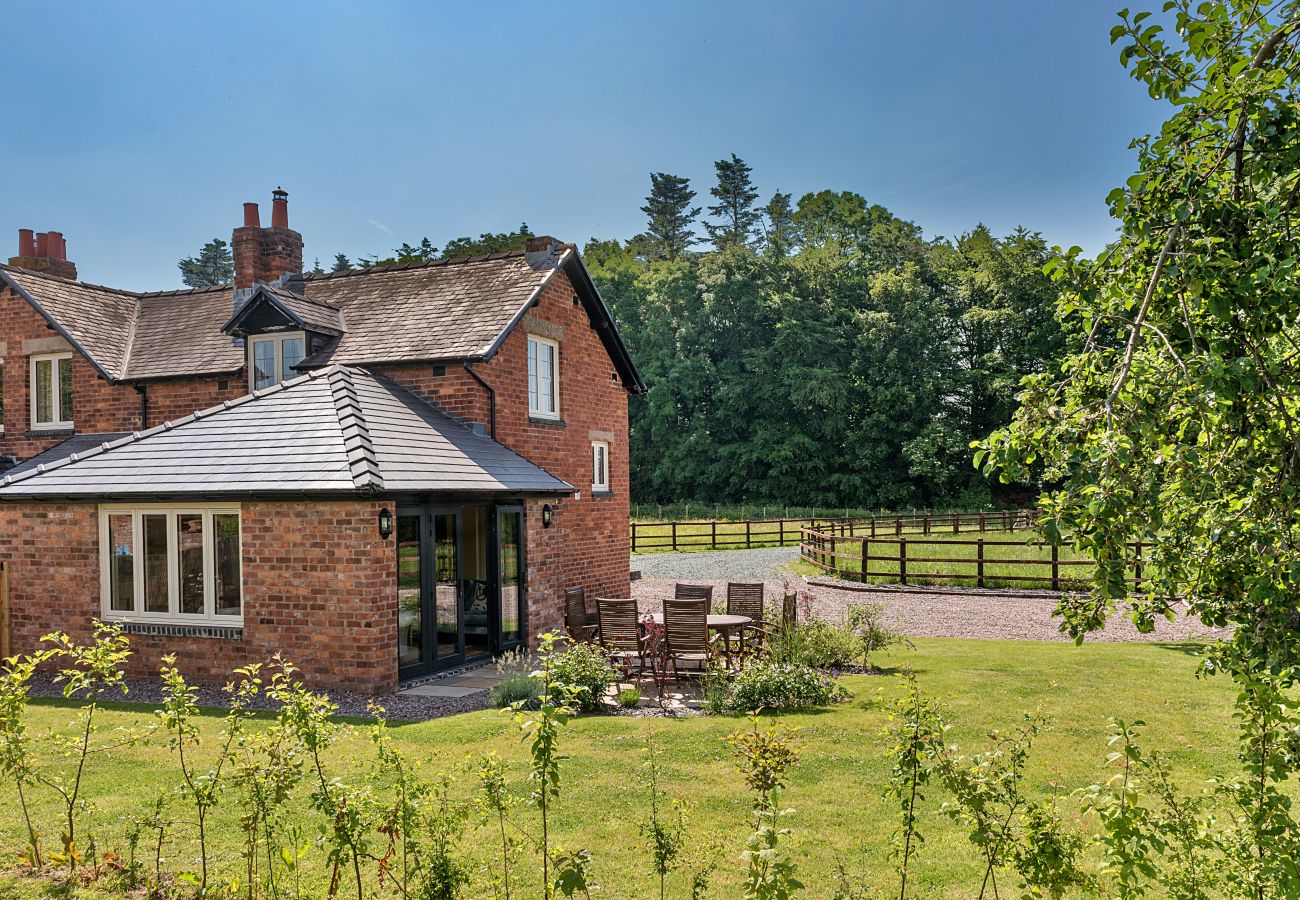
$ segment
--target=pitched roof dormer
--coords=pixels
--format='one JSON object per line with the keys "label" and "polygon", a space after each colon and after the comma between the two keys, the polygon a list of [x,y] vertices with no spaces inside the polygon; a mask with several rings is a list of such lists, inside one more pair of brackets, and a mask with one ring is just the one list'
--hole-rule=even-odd
{"label": "pitched roof dormer", "polygon": [[328,302],[308,298],[293,288],[301,288],[301,281],[291,277],[276,283],[260,283],[251,288],[251,294],[222,327],[223,332],[238,338],[254,335],[284,331],[303,331],[327,337],[337,337],[345,332],[342,311]]}

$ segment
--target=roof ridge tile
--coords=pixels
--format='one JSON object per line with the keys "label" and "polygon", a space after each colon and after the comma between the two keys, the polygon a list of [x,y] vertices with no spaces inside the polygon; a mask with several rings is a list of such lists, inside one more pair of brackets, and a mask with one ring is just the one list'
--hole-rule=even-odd
{"label": "roof ridge tile", "polygon": [[321,371],[327,375],[344,441],[344,446],[353,482],[357,488],[379,491],[384,489],[384,480],[353,378],[354,369],[339,365]]}

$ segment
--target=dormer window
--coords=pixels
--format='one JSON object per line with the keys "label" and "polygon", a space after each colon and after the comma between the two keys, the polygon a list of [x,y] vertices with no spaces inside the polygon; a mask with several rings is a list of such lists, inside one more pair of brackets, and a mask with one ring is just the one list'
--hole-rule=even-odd
{"label": "dormer window", "polygon": [[73,428],[72,391],[72,353],[58,353],[31,357],[31,399],[32,427],[34,431],[51,430],[69,430]]}
{"label": "dormer window", "polygon": [[249,365],[251,390],[261,390],[297,376],[294,367],[305,357],[305,336],[303,332],[286,333],[251,336],[248,340],[250,360]]}

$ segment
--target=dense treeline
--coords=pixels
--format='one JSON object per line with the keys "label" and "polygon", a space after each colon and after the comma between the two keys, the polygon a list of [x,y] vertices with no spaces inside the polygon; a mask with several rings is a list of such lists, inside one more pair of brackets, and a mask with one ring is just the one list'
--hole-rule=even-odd
{"label": "dense treeline", "polygon": [[1020,377],[1044,370],[1062,351],[1062,338],[1053,314],[1055,290],[1043,270],[1052,253],[1039,235],[1020,229],[1000,239],[981,226],[954,241],[925,241],[918,227],[853,193],[825,191],[805,195],[792,205],[790,195],[779,193],[760,209],[742,160],[719,161],[709,249],[693,253],[693,195],[684,179],[658,173],[652,177],[648,232],[627,242],[593,240],[584,247],[584,257],[651,389],[632,405],[632,495],[643,502],[689,499],[856,506],[973,505],[991,500],[991,485],[971,467],[969,443],[1011,420]]}

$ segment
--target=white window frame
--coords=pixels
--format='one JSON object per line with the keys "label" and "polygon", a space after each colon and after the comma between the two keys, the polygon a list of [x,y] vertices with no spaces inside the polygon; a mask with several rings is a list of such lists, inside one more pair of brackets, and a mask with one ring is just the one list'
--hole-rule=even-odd
{"label": "white window frame", "polygon": [[[534,373],[530,365],[528,374],[529,412],[530,417],[559,420],[561,415],[560,398],[560,345],[557,341],[536,335],[527,335],[529,362],[535,356],[533,346],[548,346],[552,352],[553,367],[552,372],[552,390],[553,410],[544,410],[534,405],[533,395],[541,396],[541,375],[540,368]],[[534,377],[537,383],[535,392],[533,386]],[[538,361],[540,365],[540,353]]]}
{"label": "white window frame", "polygon": [[[65,431],[74,428],[73,418],[59,419],[61,387],[59,369],[59,362],[64,359],[72,360],[72,352],[47,353],[30,356],[29,389],[29,399],[31,426],[33,431]],[[51,408],[55,416],[55,421],[41,423],[37,419],[37,372],[38,362],[49,361],[51,366]]]}
{"label": "white window frame", "polygon": [[5,430],[4,403],[4,372],[6,363],[2,355],[0,357],[0,436],[4,436]]}
{"label": "white window frame", "polygon": [[[610,441],[593,441],[591,445],[592,449],[592,482],[591,489],[593,493],[607,493],[611,492],[610,483]],[[597,461],[598,454],[603,454],[602,464],[598,466]],[[603,468],[603,481],[597,480],[600,473]]]}
{"label": "white window frame", "polygon": [[[104,621],[126,621],[152,624],[242,626],[247,602],[244,586],[243,524],[240,504],[146,504],[105,504],[99,506],[99,541],[101,576],[101,616]],[[180,612],[180,559],[176,525],[178,516],[186,514],[203,515],[204,613],[194,614]],[[215,613],[216,591],[216,532],[213,526],[213,515],[232,514],[239,517],[239,577],[240,611],[238,615],[219,615]],[[144,546],[142,516],[148,514],[167,514],[168,613],[144,612]],[[109,516],[130,514],[132,521],[132,538],[135,554],[132,568],[134,609],[129,611],[111,609],[111,561],[113,549],[110,545]]]}
{"label": "white window frame", "polygon": [[272,386],[295,377],[300,373],[285,370],[282,345],[285,340],[297,339],[302,342],[304,359],[308,356],[306,334],[302,330],[293,332],[278,332],[260,335],[253,335],[247,338],[249,383],[250,391],[260,389],[256,387],[255,354],[255,345],[269,342],[274,348],[274,367],[276,379]]}

